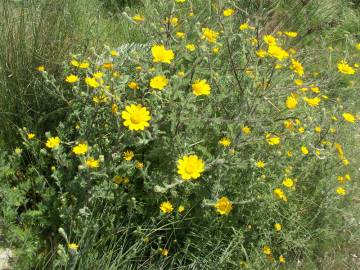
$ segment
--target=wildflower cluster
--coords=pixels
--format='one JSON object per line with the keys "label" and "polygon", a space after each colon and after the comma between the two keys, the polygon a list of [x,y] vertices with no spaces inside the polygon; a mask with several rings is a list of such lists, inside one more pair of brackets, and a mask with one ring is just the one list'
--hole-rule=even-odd
{"label": "wildflower cluster", "polygon": [[[190,228],[201,218],[213,232],[223,230],[232,233],[228,228],[238,228],[246,234],[245,239],[254,239],[260,235],[267,236],[255,244],[244,241],[242,248],[255,253],[261,250],[272,263],[285,263],[285,253],[300,251],[286,249],[293,240],[285,235],[285,229],[296,228],[297,219],[309,220],[310,202],[307,198],[326,193],[326,197],[340,199],[351,190],[349,169],[351,165],[342,142],[340,129],[351,131],[358,121],[356,113],[345,110],[328,93],[326,87],[317,82],[298,50],[289,46],[300,35],[292,30],[259,36],[263,29],[242,17],[230,6],[217,7],[217,13],[212,22],[202,21],[188,1],[175,0],[171,17],[164,16],[158,21],[152,23],[156,29],[152,29],[144,22],[152,20],[139,13],[130,16],[134,24],[152,34],[149,48],[136,50],[105,47],[103,52],[89,56],[73,55],[65,69],[64,81],[66,86],[61,95],[69,105],[70,113],[56,131],[44,135],[21,129],[25,147],[34,157],[34,166],[39,166],[39,172],[46,181],[47,192],[58,193],[61,198],[56,206],[61,226],[69,228],[76,227],[77,238],[81,239],[84,209],[95,209],[100,205],[113,205],[112,213],[104,214],[104,224],[116,224],[133,215],[137,223],[150,222],[153,229],[164,221],[183,224]],[[163,229],[146,239],[154,240],[150,245],[166,258],[182,248],[191,231],[182,232],[183,239],[176,239],[177,244],[171,245],[174,236]],[[343,60],[336,68],[345,75],[353,74],[352,68]],[[77,251],[83,245],[69,244],[69,250]],[[342,174],[337,183],[332,171],[328,167]],[[300,212],[293,213],[299,202],[303,203]],[[139,232],[135,237],[146,237]],[[238,259],[246,260],[244,253]],[[194,218],[187,221],[186,214]],[[225,222],[232,226],[221,226]]]}

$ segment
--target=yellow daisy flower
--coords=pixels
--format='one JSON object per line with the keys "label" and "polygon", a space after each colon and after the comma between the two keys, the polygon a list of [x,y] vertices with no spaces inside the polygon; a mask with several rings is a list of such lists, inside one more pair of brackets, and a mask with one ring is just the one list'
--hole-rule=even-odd
{"label": "yellow daisy flower", "polygon": [[136,131],[145,129],[145,127],[149,127],[149,120],[151,120],[150,112],[146,108],[139,104],[132,104],[128,106],[127,105],[124,111],[122,111],[122,117],[124,121],[124,126],[128,127],[130,131],[131,130],[135,130]]}

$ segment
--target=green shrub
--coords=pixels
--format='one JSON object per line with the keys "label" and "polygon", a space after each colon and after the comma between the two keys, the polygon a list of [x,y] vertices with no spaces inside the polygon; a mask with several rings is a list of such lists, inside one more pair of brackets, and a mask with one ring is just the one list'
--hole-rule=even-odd
{"label": "green shrub", "polygon": [[68,113],[55,130],[42,135],[25,128],[19,130],[23,144],[10,155],[4,156],[1,173],[1,212],[4,219],[6,236],[19,248],[18,264],[23,267],[68,267],[74,269],[131,269],[135,268],[154,269],[237,269],[241,266],[255,269],[272,268],[290,262],[314,257],[325,240],[336,238],[330,232],[344,225],[337,208],[347,204],[354,172],[344,144],[346,135],[353,134],[358,119],[341,104],[336,91],[328,86],[327,73],[346,84],[353,77],[354,63],[340,65],[341,74],[335,64],[327,66],[325,75],[314,70],[310,61],[314,58],[305,51],[292,48],[293,40],[299,37],[296,32],[284,32],[262,36],[263,26],[253,24],[239,11],[224,17],[224,10],[229,5],[215,5],[196,10],[188,3],[160,1],[149,17],[131,13],[133,24],[146,34],[149,45],[127,46],[94,50],[92,55],[74,54],[64,67],[64,76],[59,82],[51,72],[39,71],[36,80],[49,90],[48,97],[65,103]]}

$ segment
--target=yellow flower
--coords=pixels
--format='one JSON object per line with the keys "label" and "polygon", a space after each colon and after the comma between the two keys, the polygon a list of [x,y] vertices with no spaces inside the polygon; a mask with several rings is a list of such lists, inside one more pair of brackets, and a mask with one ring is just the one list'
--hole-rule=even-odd
{"label": "yellow flower", "polygon": [[295,85],[300,86],[302,86],[304,82],[300,79],[297,79],[294,81]]}
{"label": "yellow flower", "polygon": [[83,69],[87,69],[90,65],[89,62],[85,61],[83,63],[82,61],[79,65],[79,68]]}
{"label": "yellow flower", "polygon": [[162,256],[166,257],[167,255],[168,257],[169,251],[169,250],[165,248],[160,248],[159,250]]}
{"label": "yellow flower", "polygon": [[282,255],[280,255],[279,258],[279,262],[281,263],[285,263],[286,261],[285,257]]}
{"label": "yellow flower", "polygon": [[174,209],[172,204],[170,203],[172,202],[167,201],[162,203],[161,202],[160,209],[162,213],[171,213]]}
{"label": "yellow flower", "polygon": [[51,137],[47,140],[46,145],[48,148],[55,149],[59,147],[57,146],[59,146],[61,142],[60,138],[56,136],[57,137]]}
{"label": "yellow flower", "polygon": [[209,28],[202,28],[202,39],[206,39],[207,41],[211,43],[215,43],[217,40],[219,33]]}
{"label": "yellow flower", "polygon": [[288,96],[285,103],[287,108],[290,109],[295,109],[297,106],[297,97],[296,99],[295,95],[292,94],[291,96]]}
{"label": "yellow flower", "polygon": [[213,50],[212,50],[214,54],[215,54],[219,53],[220,49],[220,47],[214,47]]}
{"label": "yellow flower", "polygon": [[265,35],[263,38],[264,42],[269,45],[276,45],[277,43],[276,38],[271,35]]}
{"label": "yellow flower", "polygon": [[273,134],[267,134],[266,137],[266,141],[267,141],[269,145],[276,145],[280,144],[281,140],[280,137],[277,136]]}
{"label": "yellow flower", "polygon": [[308,90],[308,88],[307,87],[304,87],[300,88],[300,91],[305,92],[309,91]]}
{"label": "yellow flower", "polygon": [[192,52],[196,50],[196,46],[193,44],[188,44],[184,47],[189,51]]}
{"label": "yellow flower", "polygon": [[291,59],[291,63],[290,68],[292,70],[300,77],[302,77],[304,74],[304,69],[301,63],[295,59]]}
{"label": "yellow flower", "polygon": [[75,67],[79,67],[80,63],[76,60],[74,59],[70,61],[70,64]]}
{"label": "yellow flower", "polygon": [[210,95],[211,87],[207,82],[208,81],[204,79],[202,80],[197,80],[192,84],[192,88],[193,92],[196,96],[205,95]]}
{"label": "yellow flower", "polygon": [[346,195],[346,190],[342,187],[338,187],[336,190],[336,192],[337,194],[342,196]]}
{"label": "yellow flower", "polygon": [[183,32],[176,32],[176,36],[181,39],[183,39],[184,38],[186,34]]}
{"label": "yellow flower", "polygon": [[244,126],[242,129],[243,134],[246,135],[250,134],[251,132],[251,128],[247,126]]}
{"label": "yellow flower", "polygon": [[133,16],[132,19],[136,22],[143,22],[145,18],[143,18],[145,17],[139,14],[137,14]]}
{"label": "yellow flower", "polygon": [[309,151],[307,147],[306,146],[302,146],[301,148],[301,152],[305,155],[308,155],[309,153]]}
{"label": "yellow flower", "polygon": [[36,135],[33,133],[27,133],[27,137],[30,141],[31,140],[34,138],[35,138]]}
{"label": "yellow flower", "polygon": [[106,103],[109,99],[106,95],[102,94],[100,95],[94,96],[93,98],[93,102],[96,104],[102,103]]}
{"label": "yellow flower", "polygon": [[223,137],[219,142],[219,144],[224,145],[222,146],[226,147],[230,146],[231,142],[231,140],[229,138],[225,137]]}
{"label": "yellow flower", "polygon": [[138,90],[139,89],[139,85],[135,82],[129,82],[128,85],[129,88],[133,90]]}
{"label": "yellow flower", "polygon": [[284,120],[284,122],[283,123],[285,128],[288,129],[292,129],[293,127],[293,121],[291,120]]}
{"label": "yellow flower", "polygon": [[360,43],[358,43],[354,46],[359,50],[360,50]]}
{"label": "yellow flower", "polygon": [[116,50],[111,50],[110,53],[111,56],[116,57],[120,55],[118,51]]}
{"label": "yellow flower", "polygon": [[344,165],[344,166],[348,166],[350,162],[348,159],[343,159],[342,162]]}
{"label": "yellow flower", "polygon": [[277,232],[281,231],[282,227],[283,226],[279,223],[276,223],[274,226],[274,227]]}
{"label": "yellow flower", "polygon": [[85,79],[85,83],[89,86],[93,88],[96,88],[100,86],[100,84],[97,80],[96,78],[92,77],[86,77]]}
{"label": "yellow flower", "polygon": [[94,73],[93,74],[93,78],[100,79],[104,76],[104,73],[102,72],[96,72]]}
{"label": "yellow flower", "polygon": [[252,46],[256,46],[258,44],[258,40],[254,37],[250,39],[250,40]]}
{"label": "yellow flower", "polygon": [[321,133],[322,130],[321,127],[317,126],[314,128],[314,131],[317,133]]}
{"label": "yellow flower", "polygon": [[128,150],[124,152],[123,155],[124,160],[129,161],[131,161],[132,160],[134,156],[134,152],[130,150]]}
{"label": "yellow flower", "polygon": [[260,160],[255,163],[256,167],[260,168],[264,168],[265,167],[265,163],[261,160]]}
{"label": "yellow flower", "polygon": [[182,205],[181,204],[178,208],[178,213],[180,213],[180,214],[185,211],[185,207]]}
{"label": "yellow flower", "polygon": [[239,30],[243,31],[248,30],[252,30],[255,28],[251,26],[247,23],[243,23],[239,26]]}
{"label": "yellow flower", "polygon": [[267,52],[261,49],[257,51],[256,50],[256,54],[259,58],[263,58],[267,56]]}
{"label": "yellow flower", "polygon": [[150,80],[150,86],[154,89],[162,90],[168,85],[168,81],[166,77],[163,75],[159,75],[154,77]]}
{"label": "yellow flower", "polygon": [[68,249],[75,251],[77,251],[79,247],[80,246],[75,243],[68,243]]}
{"label": "yellow flower", "polygon": [[113,103],[115,104],[112,104],[111,108],[111,112],[115,114],[118,112],[118,108],[117,104]]}
{"label": "yellow flower", "polygon": [[345,121],[352,123],[354,123],[356,119],[355,119],[354,115],[353,115],[350,113],[343,113],[342,115]]}
{"label": "yellow flower", "polygon": [[66,82],[71,83],[75,83],[79,81],[79,77],[75,75],[71,74],[72,75],[68,75],[65,80]]}
{"label": "yellow flower", "polygon": [[344,184],[345,182],[345,178],[342,176],[338,176],[337,181],[338,179],[339,184]]}
{"label": "yellow flower", "polygon": [[86,144],[78,144],[78,145],[72,148],[72,152],[77,155],[85,155],[83,154],[87,153],[88,149],[88,145]]}
{"label": "yellow flower", "polygon": [[298,33],[296,32],[285,32],[283,33],[289,37],[293,38],[297,37]]}
{"label": "yellow flower", "polygon": [[196,155],[186,155],[182,157],[182,158],[178,160],[177,165],[178,173],[184,181],[185,180],[196,179],[200,177],[202,172],[204,172],[205,168],[205,164],[203,160],[201,159]]}
{"label": "yellow flower", "polygon": [[304,97],[303,99],[310,107],[314,107],[318,106],[321,100],[319,97],[311,98]]}
{"label": "yellow flower", "polygon": [[144,163],[137,161],[136,160],[135,167],[138,169],[143,169],[144,165]]}
{"label": "yellow flower", "polygon": [[266,255],[271,255],[272,252],[270,247],[266,245],[263,247],[263,253]]}
{"label": "yellow flower", "polygon": [[277,197],[279,199],[284,200],[282,201],[287,202],[287,197],[283,190],[281,188],[277,188],[273,190],[273,192],[276,198]]}
{"label": "yellow flower", "polygon": [[233,15],[235,11],[234,9],[228,8],[229,9],[225,9],[223,12],[223,16],[225,17],[228,17]]}
{"label": "yellow flower", "polygon": [[355,74],[355,70],[349,65],[348,64],[345,60],[340,61],[337,65],[338,71],[344,74],[348,74],[351,75]]}
{"label": "yellow flower", "polygon": [[21,155],[23,150],[21,148],[17,147],[16,147],[14,152],[16,153],[14,154]]}
{"label": "yellow flower", "polygon": [[114,176],[113,181],[113,182],[118,185],[123,184],[125,185],[129,183],[129,181],[128,177],[124,177],[118,175]]}
{"label": "yellow flower", "polygon": [[90,168],[98,168],[100,164],[100,161],[99,160],[92,158],[94,157],[89,157],[85,162],[87,167]]}
{"label": "yellow flower", "polygon": [[39,65],[41,66],[36,67],[36,70],[40,72],[44,72],[45,70],[45,66],[43,65]]}
{"label": "yellow flower", "polygon": [[228,198],[227,197],[223,197],[219,199],[214,206],[215,207],[217,212],[222,215],[228,215],[232,209],[233,208],[232,204]]}
{"label": "yellow flower", "polygon": [[338,143],[334,143],[334,145],[338,153],[339,158],[342,160],[346,159],[344,153],[342,146]]}
{"label": "yellow flower", "polygon": [[171,62],[174,58],[174,54],[172,50],[167,50],[164,45],[154,45],[151,50],[152,50],[153,60],[154,63],[158,63],[158,62],[162,63],[166,63],[170,64]]}
{"label": "yellow flower", "polygon": [[289,57],[289,54],[284,50],[280,47],[275,44],[270,44],[268,49],[268,53],[270,56],[275,58],[279,60],[279,61],[283,61],[285,59]]}
{"label": "yellow flower", "polygon": [[114,64],[112,63],[104,63],[102,66],[104,67],[102,68],[109,69],[113,68]]}
{"label": "yellow flower", "polygon": [[171,17],[170,19],[165,22],[169,22],[172,26],[176,26],[178,23],[179,19],[176,17]]}
{"label": "yellow flower", "polygon": [[182,77],[186,76],[185,75],[185,72],[183,71],[179,71],[177,74],[177,76]]}
{"label": "yellow flower", "polygon": [[255,78],[253,71],[254,70],[247,68],[249,69],[245,69],[245,74],[251,78]]}
{"label": "yellow flower", "polygon": [[285,187],[289,188],[293,188],[294,186],[294,181],[290,178],[285,178],[282,183]]}
{"label": "yellow flower", "polygon": [[144,130],[145,128],[150,126],[148,122],[151,118],[150,113],[147,109],[147,108],[139,104],[135,105],[136,104],[132,104],[128,106],[127,105],[124,111],[122,111],[122,117],[124,121],[124,126],[128,127],[130,131],[131,130]]}

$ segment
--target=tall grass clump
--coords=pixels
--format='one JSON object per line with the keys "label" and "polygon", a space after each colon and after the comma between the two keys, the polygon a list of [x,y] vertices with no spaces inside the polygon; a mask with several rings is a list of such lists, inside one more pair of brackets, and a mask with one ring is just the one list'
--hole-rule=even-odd
{"label": "tall grass clump", "polygon": [[141,5],[141,1],[139,0],[101,0],[103,4],[108,10],[116,13],[117,12],[123,11],[126,7],[132,7],[130,8],[136,7]]}
{"label": "tall grass clump", "polygon": [[35,131],[51,130],[65,114],[67,104],[63,100],[55,99],[48,93],[49,89],[39,81],[39,70],[44,70],[53,74],[58,78],[62,73],[62,65],[72,51],[86,55],[90,48],[113,42],[115,36],[118,43],[125,42],[129,37],[125,37],[127,20],[123,20],[122,27],[125,30],[118,32],[119,27],[109,23],[109,18],[102,13],[101,6],[98,1],[67,1],[63,0],[57,1],[52,0],[36,1],[19,1],[5,0],[0,2],[0,29],[2,36],[0,43],[0,86],[1,96],[0,100],[1,136],[7,145],[13,145],[16,140],[16,128],[24,126],[32,126]]}
{"label": "tall grass clump", "polygon": [[98,47],[86,52],[80,48],[55,68],[39,69],[32,75],[38,86],[46,90],[46,98],[67,107],[61,122],[52,123],[50,118],[44,118],[45,132],[31,126],[18,128],[19,143],[0,158],[0,210],[6,239],[17,251],[17,266],[21,269],[41,268],[88,269],[266,269],[306,267],[313,270],[322,266],[317,256],[330,241],[338,244],[338,233],[347,226],[347,217],[343,211],[350,203],[355,190],[353,180],[358,176],[357,161],[353,159],[349,148],[358,129],[360,119],[355,109],[342,99],[342,95],[333,83],[337,80],[344,90],[349,90],[359,71],[360,46],[353,45],[346,54],[332,54],[326,50],[327,65],[319,68],[313,51],[301,46],[302,33],[294,26],[270,27],[271,15],[265,9],[269,1],[255,1],[261,8],[259,16],[254,16],[233,1],[210,1],[201,6],[201,1],[143,1],[143,10],[126,10],[121,17],[146,38],[143,44]]}

